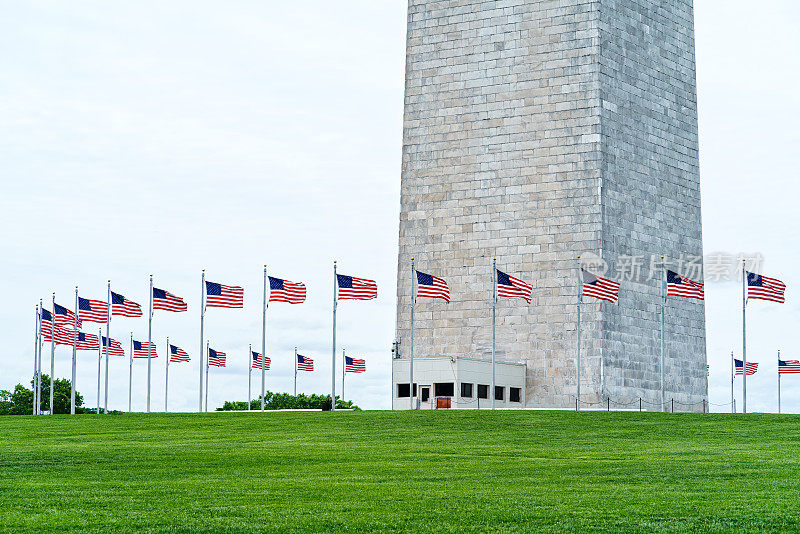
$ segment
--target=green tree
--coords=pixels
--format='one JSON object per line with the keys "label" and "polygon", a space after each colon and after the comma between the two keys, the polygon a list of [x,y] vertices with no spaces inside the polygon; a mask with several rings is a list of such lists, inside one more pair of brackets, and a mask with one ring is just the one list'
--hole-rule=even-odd
{"label": "green tree", "polygon": [[[0,415],[32,415],[33,401],[33,380],[31,380],[31,390],[18,383],[13,392],[0,389]],[[54,379],[54,414],[70,414],[71,381],[67,379]],[[50,388],[50,377],[43,373],[42,382],[41,409],[45,411],[49,410]],[[81,413],[88,410],[82,408],[84,399],[80,393],[76,391],[76,412]]]}
{"label": "green tree", "polygon": [[[292,409],[321,409],[323,401],[329,401],[330,395],[318,395],[314,394],[310,395],[301,394],[296,396],[285,393],[275,393],[268,390],[265,395],[265,409],[269,410]],[[216,411],[242,411],[247,410],[247,401],[227,401]],[[345,401],[336,395],[336,409],[360,409],[351,401]],[[260,397],[250,401],[250,410],[260,410],[261,402]]]}

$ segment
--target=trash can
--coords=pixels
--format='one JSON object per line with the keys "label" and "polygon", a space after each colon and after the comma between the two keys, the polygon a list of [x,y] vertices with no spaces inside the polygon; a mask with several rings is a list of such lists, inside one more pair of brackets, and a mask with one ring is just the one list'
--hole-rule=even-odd
{"label": "trash can", "polygon": [[331,411],[332,409],[332,403],[330,399],[326,399],[322,401],[321,407],[322,411]]}

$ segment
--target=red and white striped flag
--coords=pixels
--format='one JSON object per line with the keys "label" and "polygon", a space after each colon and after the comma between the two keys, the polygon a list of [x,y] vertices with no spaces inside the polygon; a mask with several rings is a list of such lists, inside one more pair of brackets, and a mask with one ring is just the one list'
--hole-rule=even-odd
{"label": "red and white striped flag", "polygon": [[156,288],[153,288],[153,309],[175,312],[182,312],[187,311],[187,305],[182,298],[176,296],[164,290]]}
{"label": "red and white striped flag", "polygon": [[115,356],[124,357],[125,355],[124,349],[122,347],[120,342],[112,338],[110,340],[110,344],[107,337],[103,336],[101,337],[102,349],[102,354],[106,354],[107,351],[111,356]]}
{"label": "red and white striped flag", "polygon": [[297,354],[297,363],[296,363],[298,371],[314,371],[314,363],[312,358],[304,356]]}
{"label": "red and white striped flag", "polygon": [[170,353],[169,362],[174,363],[185,362],[189,362],[190,358],[188,354],[182,349],[176,346],[170,344]]}
{"label": "red and white striped flag", "polygon": [[531,302],[532,286],[524,282],[497,269],[496,268],[497,284],[497,296],[513,298],[518,297],[523,299],[529,303]]}
{"label": "red and white striped flag", "polygon": [[98,351],[100,348],[100,344],[99,339],[97,335],[89,334],[81,332],[78,332],[76,342],[76,350],[87,351]]}
{"label": "red and white striped flag", "polygon": [[[60,345],[65,345],[72,346],[74,342],[74,330],[56,326],[54,327],[55,337],[55,344]],[[51,341],[50,335],[45,335],[43,339],[46,341]]]}
{"label": "red and white striped flag", "polygon": [[343,300],[347,299],[354,300],[368,300],[377,298],[377,285],[375,281],[346,275],[337,274],[337,300]]}
{"label": "red and white striped flag", "polygon": [[115,315],[127,317],[141,317],[143,314],[139,304],[123,296],[123,295],[111,292],[112,301],[111,305],[112,309],[112,315]]}
{"label": "red and white striped flag", "polygon": [[667,296],[676,296],[704,300],[704,285],[676,273],[667,269]]}
{"label": "red and white striped flag", "polygon": [[211,366],[222,367],[226,367],[226,354],[221,351],[216,351],[209,348],[208,353],[208,365]]}
{"label": "red and white striped flag", "polygon": [[[746,367],[746,375],[748,376],[752,375],[756,373],[758,368],[758,362],[747,362]],[[734,359],[735,365],[735,376],[743,375],[743,361],[738,359]]]}
{"label": "red and white striped flag", "polygon": [[365,360],[363,359],[352,358],[345,355],[345,372],[350,373],[361,373],[365,372]]}
{"label": "red and white striped flag", "polygon": [[779,363],[778,370],[779,374],[795,374],[800,373],[800,360],[779,360],[778,363]]}
{"label": "red and white striped flag", "polygon": [[243,288],[239,286],[234,286],[211,282],[206,281],[206,307],[236,308],[243,308]]}
{"label": "red and white striped flag", "polygon": [[448,304],[450,301],[449,288],[444,279],[418,271],[416,271],[417,283],[417,297],[439,298],[445,300]]}
{"label": "red and white striped flag", "polygon": [[53,321],[52,315],[49,310],[42,308],[40,318],[40,335],[43,341],[51,341],[52,337]]}
{"label": "red and white striped flag", "polygon": [[150,358],[156,358],[158,357],[155,343],[147,342],[142,342],[134,340],[133,343],[133,358],[148,358],[148,346],[150,350]]}
{"label": "red and white striped flag", "polygon": [[306,297],[306,286],[302,283],[293,282],[269,276],[270,292],[269,302],[284,302],[294,304],[304,303]]}
{"label": "red and white striped flag", "polygon": [[251,350],[251,357],[252,361],[251,368],[256,369],[261,369],[263,364],[264,370],[269,370],[271,361],[269,357],[266,358],[266,361],[264,361],[261,354]]}
{"label": "red and white striped flag", "polygon": [[100,323],[104,324],[107,322],[108,306],[106,302],[102,301],[79,298],[78,316],[81,321]]}
{"label": "red and white striped flag", "polygon": [[784,293],[786,285],[778,279],[747,272],[747,300],[752,299],[765,300],[780,303],[785,303]]}
{"label": "red and white striped flag", "polygon": [[[55,303],[54,305],[54,316],[55,320],[54,324],[57,326],[68,326],[73,329],[75,325],[75,313],[68,309]],[[79,318],[77,325],[81,329],[82,324]]]}
{"label": "red and white striped flag", "polygon": [[593,297],[598,299],[607,301],[616,304],[618,301],[620,284],[615,281],[600,277],[581,269],[583,278],[583,287],[582,292],[583,296]]}

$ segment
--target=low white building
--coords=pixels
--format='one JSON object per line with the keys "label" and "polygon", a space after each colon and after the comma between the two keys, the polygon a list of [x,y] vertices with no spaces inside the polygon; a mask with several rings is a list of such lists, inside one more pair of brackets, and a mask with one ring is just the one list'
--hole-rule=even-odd
{"label": "low white building", "polygon": [[[456,409],[490,409],[492,402],[490,389],[492,368],[490,360],[466,357],[424,357],[414,359],[414,400],[419,409],[449,408]],[[524,363],[497,362],[495,366],[495,409],[524,409],[526,396],[525,385],[526,367]],[[394,358],[392,362],[392,408],[397,410],[410,409],[409,358]]]}

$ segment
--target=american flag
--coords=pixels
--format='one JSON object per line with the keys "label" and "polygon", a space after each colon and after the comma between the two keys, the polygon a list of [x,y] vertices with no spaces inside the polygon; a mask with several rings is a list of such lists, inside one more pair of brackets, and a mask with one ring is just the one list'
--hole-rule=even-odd
{"label": "american flag", "polygon": [[303,303],[306,298],[306,286],[302,283],[297,283],[269,276],[270,292],[269,302],[285,302],[293,304]]}
{"label": "american flag", "polygon": [[137,303],[125,298],[123,295],[111,292],[112,300],[112,315],[117,315],[127,317],[142,317],[142,313],[141,306]]}
{"label": "american flag", "polygon": [[76,350],[89,351],[97,351],[100,349],[100,345],[98,336],[81,332],[79,332],[77,338]]}
{"label": "american flag", "polygon": [[420,272],[416,270],[417,282],[417,297],[421,297],[440,298],[444,300],[448,303],[450,302],[449,289],[445,281],[441,278]]}
{"label": "american flag", "polygon": [[78,316],[81,321],[100,323],[107,323],[107,318],[108,306],[106,302],[97,300],[93,300],[82,298],[78,298]]}
{"label": "american flag", "polygon": [[[747,376],[754,375],[757,371],[758,363],[752,362],[747,362],[746,367],[747,365],[746,374]],[[735,365],[735,375],[738,376],[743,374],[743,361],[738,359],[734,359]]]}
{"label": "american flag", "polygon": [[122,347],[120,342],[111,338],[109,343],[108,338],[102,335],[101,339],[102,347],[102,353],[105,354],[107,353],[106,347],[108,347],[108,351],[111,356],[117,356],[124,357],[125,353]]}
{"label": "american flag", "polygon": [[707,376],[710,376],[710,365],[707,364]]}
{"label": "american flag", "polygon": [[337,300],[349,299],[354,300],[368,300],[377,298],[377,286],[376,282],[372,280],[337,274],[337,283],[338,287]]}
{"label": "american flag", "polygon": [[682,276],[670,270],[667,270],[667,296],[675,296],[691,298],[700,300],[704,300],[704,285]]}
{"label": "american flag", "polygon": [[297,354],[297,370],[302,371],[313,371],[314,369],[313,359],[308,357]]}
{"label": "american flag", "polygon": [[155,343],[146,342],[142,342],[134,340],[133,343],[133,358],[148,358],[148,346],[150,349],[150,358],[156,358],[158,357]]}
{"label": "american flag", "polygon": [[50,341],[52,337],[53,320],[52,315],[48,310],[42,308],[41,312],[40,321],[40,334],[42,337],[43,341]]}
{"label": "american flag", "polygon": [[524,282],[497,269],[496,271],[497,281],[497,293],[498,297],[508,297],[512,298],[517,297],[524,299],[527,303],[531,303],[532,286]]}
{"label": "american flag", "polygon": [[187,311],[187,305],[182,298],[176,296],[164,290],[153,287],[153,309],[175,312],[182,312]]}
{"label": "american flag", "polygon": [[[75,327],[75,316],[74,312],[64,307],[54,303],[55,326],[66,326]],[[80,328],[82,324],[80,320],[78,320],[77,328]]]}
{"label": "american flag", "polygon": [[[58,326],[54,327],[55,333],[55,344],[72,346],[74,341],[74,330],[72,329],[62,328]],[[51,338],[47,335],[44,339],[48,342]]]}
{"label": "american flag", "polygon": [[784,283],[777,279],[747,272],[747,299],[757,299],[771,301],[779,303],[784,303],[784,292],[786,287]]}
{"label": "american flag", "polygon": [[209,348],[208,359],[208,365],[212,366],[221,367],[226,367],[226,354],[221,351],[216,351]]}
{"label": "american flag", "polygon": [[365,359],[358,359],[345,356],[345,371],[348,373],[360,373],[365,372]]}
{"label": "american flag", "polygon": [[778,370],[779,374],[795,374],[800,373],[800,360],[778,360]]}
{"label": "american flag", "polygon": [[243,288],[238,286],[233,286],[212,282],[206,281],[206,307],[236,308],[243,308]]}
{"label": "american flag", "polygon": [[174,345],[170,345],[170,353],[169,362],[175,363],[184,362],[189,362],[190,358],[188,354],[182,349]]}
{"label": "american flag", "polygon": [[271,361],[269,357],[266,358],[266,361],[263,361],[261,354],[251,350],[251,356],[252,362],[251,367],[255,369],[261,369],[263,364],[265,370],[269,370]]}
{"label": "american flag", "polygon": [[585,270],[581,269],[583,277],[583,287],[582,292],[583,296],[587,296],[610,302],[616,304],[618,300],[620,286],[617,282],[591,274]]}

